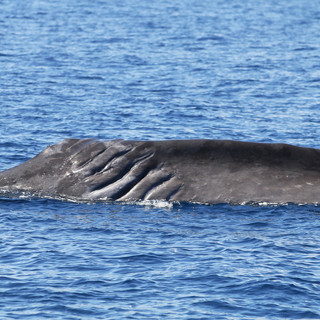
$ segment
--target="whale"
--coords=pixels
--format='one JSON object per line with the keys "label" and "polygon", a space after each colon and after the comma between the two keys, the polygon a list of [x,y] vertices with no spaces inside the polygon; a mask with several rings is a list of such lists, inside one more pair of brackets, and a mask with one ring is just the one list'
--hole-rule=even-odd
{"label": "whale", "polygon": [[56,144],[49,146],[33,158],[17,166],[0,173],[0,193],[6,195],[28,194],[41,197],[60,198],[81,201],[135,201],[162,200],[181,203],[185,202],[205,204],[227,203],[232,204],[248,204],[255,203],[278,204],[290,203],[301,204],[316,204],[320,202],[320,150],[280,143],[264,143],[206,139],[188,140],[141,141],[137,140],[114,140],[102,141],[94,139],[66,139]]}

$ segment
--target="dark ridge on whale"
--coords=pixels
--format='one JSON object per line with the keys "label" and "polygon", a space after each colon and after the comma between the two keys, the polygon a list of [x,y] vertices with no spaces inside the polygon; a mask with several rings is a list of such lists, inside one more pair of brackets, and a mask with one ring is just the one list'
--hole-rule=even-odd
{"label": "dark ridge on whale", "polygon": [[35,157],[13,168],[0,173],[0,191],[4,193],[18,193],[23,192],[44,197],[61,197],[77,200],[105,200],[116,201],[161,200],[209,204],[222,203],[238,204],[259,203],[282,204],[286,203],[307,204],[317,204],[320,199],[320,150],[283,144],[256,143],[222,140],[178,140],[156,141],[136,141],[114,140],[104,142],[91,139],[67,139],[57,144],[48,147]]}

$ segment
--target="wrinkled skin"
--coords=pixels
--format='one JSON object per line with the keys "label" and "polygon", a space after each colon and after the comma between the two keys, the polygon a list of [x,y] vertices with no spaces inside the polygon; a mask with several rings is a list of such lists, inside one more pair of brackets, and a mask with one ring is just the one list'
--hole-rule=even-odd
{"label": "wrinkled skin", "polygon": [[239,204],[256,202],[277,203],[318,203],[320,199],[320,150],[293,146],[284,144],[267,144],[231,141],[203,140],[134,141],[116,140],[103,142],[94,140],[67,139],[57,144],[48,147],[32,159],[18,166],[0,173],[0,190],[6,192],[20,192],[25,191],[45,197],[63,197],[80,200],[111,200],[115,201],[138,200],[161,200],[204,203],[208,204],[221,203]]}

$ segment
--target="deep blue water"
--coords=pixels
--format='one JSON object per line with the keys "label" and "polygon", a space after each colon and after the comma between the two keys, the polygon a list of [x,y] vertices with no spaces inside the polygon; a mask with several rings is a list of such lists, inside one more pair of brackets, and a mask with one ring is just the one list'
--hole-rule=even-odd
{"label": "deep blue water", "polygon": [[[96,0],[12,0],[0,1],[0,170],[7,169],[34,156],[47,146],[68,137],[81,138],[169,139],[202,138],[286,143],[320,148],[320,3],[314,0],[266,1],[259,0],[201,1],[184,0],[170,1],[125,0],[120,2]],[[211,206],[159,203],[151,206],[104,203],[75,203],[43,199],[22,199],[1,197],[0,205],[0,319],[320,319],[320,208],[316,206],[231,206],[222,204]]]}

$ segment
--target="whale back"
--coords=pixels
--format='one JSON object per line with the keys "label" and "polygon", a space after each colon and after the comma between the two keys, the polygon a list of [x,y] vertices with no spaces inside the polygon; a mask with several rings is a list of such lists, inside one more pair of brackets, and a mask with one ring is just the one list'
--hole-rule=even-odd
{"label": "whale back", "polygon": [[13,168],[0,173],[0,190],[7,192],[26,192],[47,197],[62,197],[80,200],[109,200],[116,201],[139,200],[159,200],[207,203],[231,203],[235,204],[255,202],[278,203],[318,203],[320,199],[318,190],[320,185],[320,151],[316,149],[298,147],[285,144],[269,144],[220,140],[183,140],[149,141],[112,140],[103,142],[91,139],[67,139],[57,144],[48,147],[35,157]]}

